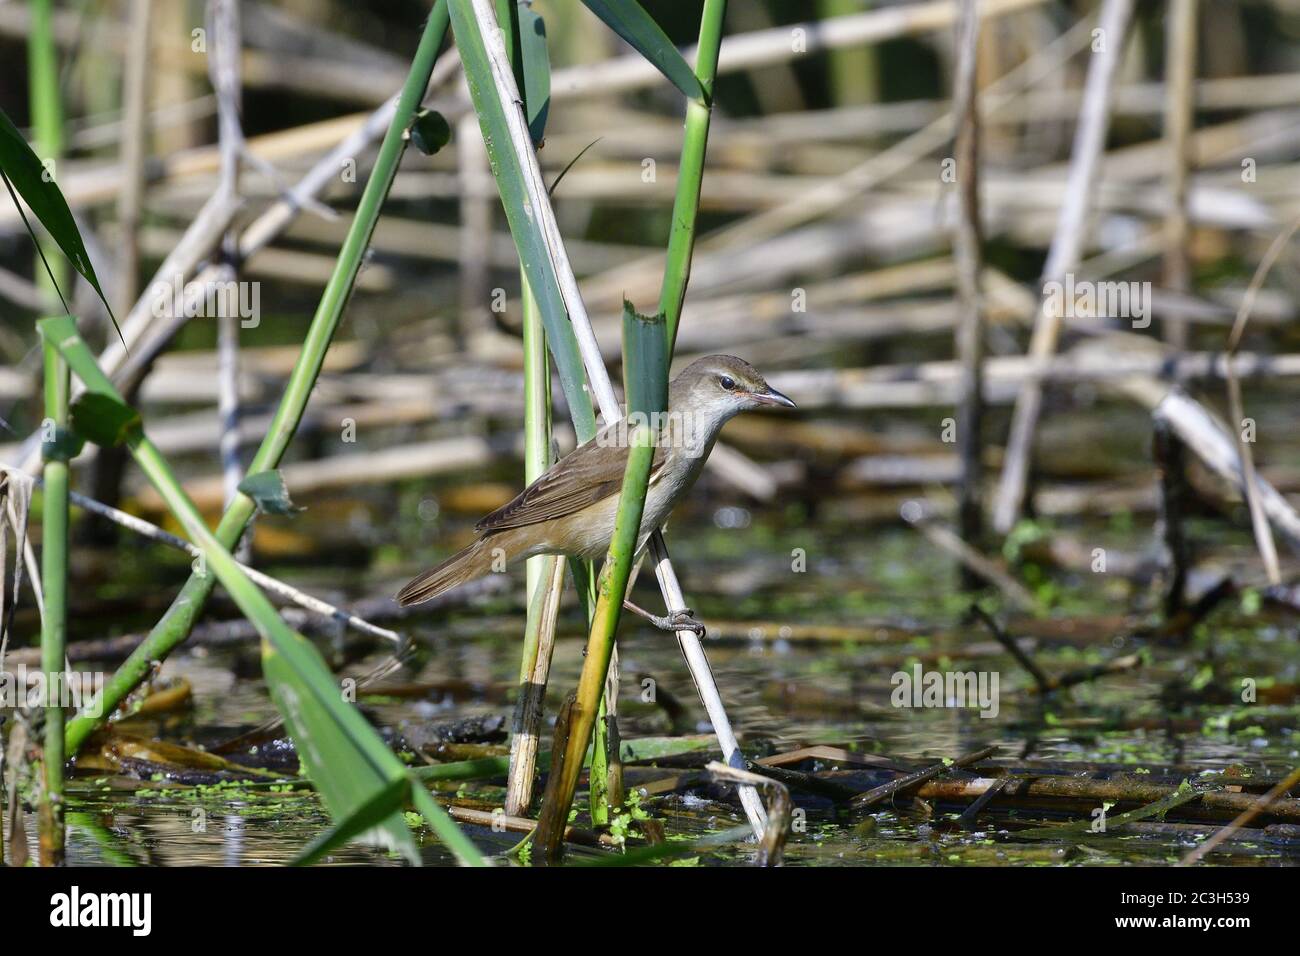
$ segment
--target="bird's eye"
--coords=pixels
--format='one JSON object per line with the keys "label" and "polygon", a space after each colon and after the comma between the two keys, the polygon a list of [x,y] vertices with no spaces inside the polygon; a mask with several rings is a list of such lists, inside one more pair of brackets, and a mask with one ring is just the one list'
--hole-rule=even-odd
{"label": "bird's eye", "polygon": [[729,391],[735,389],[736,383],[730,376],[720,376],[719,383],[722,388]]}

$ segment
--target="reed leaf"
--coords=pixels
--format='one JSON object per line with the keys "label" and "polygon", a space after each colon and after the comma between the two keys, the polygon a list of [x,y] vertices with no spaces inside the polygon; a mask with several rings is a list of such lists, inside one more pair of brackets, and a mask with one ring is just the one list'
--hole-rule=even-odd
{"label": "reed leaf", "polygon": [[[25,203],[68,261],[88,282],[102,301],[116,329],[116,320],[105,296],[71,211],[51,172],[32,149],[6,113],[0,109],[0,167],[8,185]],[[45,266],[51,282],[62,298],[63,294],[47,260]]]}
{"label": "reed leaf", "polygon": [[669,359],[672,355],[687,287],[697,230],[697,223],[712,105],[713,87],[716,76],[726,9],[726,0],[705,0],[700,27],[695,76],[703,94],[687,104],[685,130],[659,307],[665,318]]}
{"label": "reed leaf", "polygon": [[518,47],[523,85],[522,90],[530,135],[535,146],[542,145],[550,104],[550,66],[545,25],[543,18],[522,1],[517,8]]}
{"label": "reed leaf", "polygon": [[589,9],[652,64],[690,100],[703,100],[704,92],[696,76],[677,48],[658,25],[636,0],[582,0]]}
{"label": "reed leaf", "polygon": [[[514,76],[496,76],[486,43],[504,43],[503,37],[484,38],[472,7],[473,0],[449,0],[452,28],[494,176],[524,273],[540,308],[550,348],[579,440],[584,442],[596,434],[595,417],[579,349],[569,319],[550,247],[529,195],[528,176],[541,173],[524,161],[518,150],[531,147],[528,135],[521,144],[512,133],[512,121],[527,130],[526,120],[517,101],[500,96],[498,83],[515,88]],[[541,182],[534,184],[541,193],[545,192]]]}

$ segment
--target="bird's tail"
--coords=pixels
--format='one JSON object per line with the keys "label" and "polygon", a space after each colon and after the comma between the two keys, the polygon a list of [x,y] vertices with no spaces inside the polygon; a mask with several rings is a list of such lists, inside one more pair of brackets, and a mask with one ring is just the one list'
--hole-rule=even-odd
{"label": "bird's tail", "polygon": [[483,576],[493,569],[494,560],[508,557],[501,548],[488,546],[486,539],[480,539],[433,568],[424,572],[413,579],[398,592],[395,599],[399,605],[405,607],[425,602],[462,584]]}

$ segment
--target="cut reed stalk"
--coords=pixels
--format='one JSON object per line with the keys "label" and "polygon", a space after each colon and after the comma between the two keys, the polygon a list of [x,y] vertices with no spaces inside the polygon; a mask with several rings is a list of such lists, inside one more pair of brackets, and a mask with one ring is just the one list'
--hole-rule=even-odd
{"label": "cut reed stalk", "polygon": [[[562,844],[562,823],[566,822],[586,750],[601,717],[617,627],[641,536],[640,526],[657,436],[651,425],[639,424],[629,436],[629,455],[620,496],[613,537],[600,575],[590,633],[576,697],[573,704],[560,779],[555,786],[548,786],[547,799],[552,804],[543,810],[536,842],[546,860],[555,860]],[[629,303],[625,303],[623,340],[625,384],[629,414],[643,414],[648,422],[665,410],[667,402],[667,342],[664,316],[639,316]],[[596,794],[607,802],[602,812],[609,814],[609,790],[607,752],[597,736],[592,755],[589,790],[592,795],[593,822],[596,822]]]}

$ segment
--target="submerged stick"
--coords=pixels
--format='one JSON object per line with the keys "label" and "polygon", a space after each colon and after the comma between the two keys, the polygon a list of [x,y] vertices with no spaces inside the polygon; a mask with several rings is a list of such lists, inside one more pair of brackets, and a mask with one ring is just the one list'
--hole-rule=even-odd
{"label": "submerged stick", "polygon": [[[1171,810],[1198,799],[1209,791],[1184,784],[1171,793],[1151,803],[1137,809],[1125,812],[1105,821],[1105,829],[1100,832],[1108,833],[1113,829],[1121,828],[1128,824],[1141,821],[1154,816],[1162,818]],[[1056,826],[1038,827],[1010,832],[1013,838],[1042,838],[1051,839],[1077,834],[1081,835],[1093,832],[1094,821],[1090,819]]]}
{"label": "submerged stick", "polygon": [[856,809],[865,809],[926,783],[952,770],[966,767],[984,760],[996,753],[999,748],[993,745],[948,761],[908,774],[854,797],[850,805]]}
{"label": "submerged stick", "polygon": [[[1011,778],[1011,782],[1001,785],[1001,799],[1016,807],[1056,808],[1066,801],[1097,805],[1103,802],[1125,802],[1143,805],[1154,803],[1178,792],[1179,787],[1132,780],[1098,780],[1072,776],[1042,775]],[[1258,795],[1211,789],[1185,811],[1191,818],[1227,820],[1257,806]],[[944,802],[963,802],[977,798],[1006,778],[1000,776],[961,780],[933,780],[926,783],[916,792],[919,798]],[[1263,810],[1277,822],[1300,823],[1300,800],[1278,797]]]}
{"label": "submerged stick", "polygon": [[1300,782],[1300,768],[1297,768],[1263,795],[1258,798],[1252,806],[1241,813],[1228,824],[1183,857],[1176,865],[1187,866],[1195,864],[1220,844],[1231,837],[1239,830],[1249,824],[1261,813]]}

